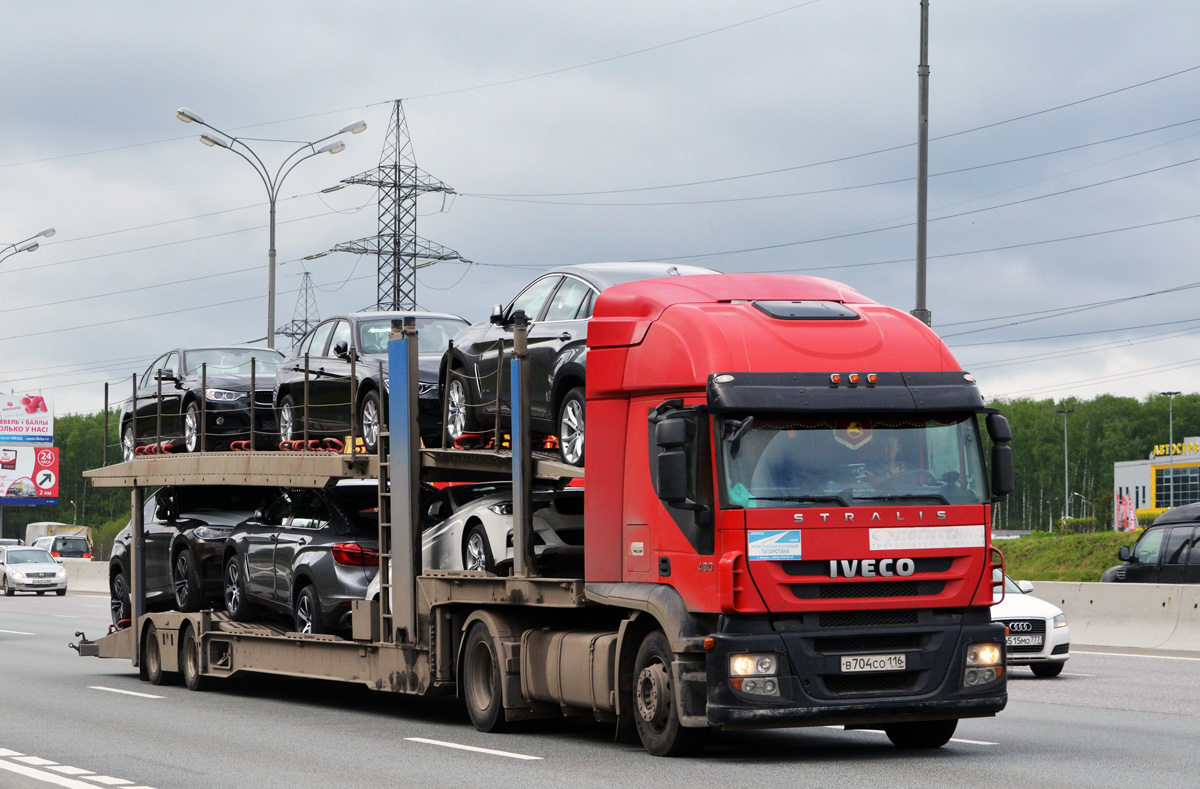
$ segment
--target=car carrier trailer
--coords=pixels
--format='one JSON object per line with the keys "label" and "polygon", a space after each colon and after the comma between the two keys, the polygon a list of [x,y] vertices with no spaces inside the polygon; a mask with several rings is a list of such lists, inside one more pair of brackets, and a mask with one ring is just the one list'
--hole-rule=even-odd
{"label": "car carrier trailer", "polygon": [[[389,423],[380,455],[262,452],[142,457],[86,473],[96,485],[132,487],[133,626],[76,645],[80,655],[129,659],[151,683],[178,671],[192,690],[244,671],[362,683],[377,690],[424,695],[459,694],[478,730],[499,731],[511,720],[577,714],[610,722],[658,756],[695,750],[709,729],[830,725],[882,729],[901,747],[937,747],[948,741],[959,718],[993,716],[1007,703],[1003,626],[991,623],[989,611],[1002,558],[990,544],[990,504],[1012,490],[1008,423],[985,407],[976,386],[933,332],[911,317],[825,279],[769,275],[704,275],[629,283],[602,292],[589,325],[585,491],[585,567],[581,577],[543,577],[532,544],[531,493],[534,482],[561,484],[580,470],[534,454],[529,429],[527,322],[516,316],[507,375],[512,399],[510,453],[420,449],[416,426],[417,348],[415,327],[395,325],[390,343]],[[234,622],[221,612],[146,612],[142,505],[146,487],[163,484],[330,485],[348,477],[379,480],[381,600],[354,603],[351,638],[296,634],[270,624]],[[420,570],[419,483],[495,479],[503,475],[513,479],[513,559],[511,576]],[[879,449],[894,434],[915,447],[899,486],[868,496],[870,466],[855,453]],[[773,446],[784,466],[782,483],[758,480]],[[992,443],[990,480],[984,462],[981,415]],[[797,460],[829,465],[837,457],[842,465],[828,471],[799,470]]]}

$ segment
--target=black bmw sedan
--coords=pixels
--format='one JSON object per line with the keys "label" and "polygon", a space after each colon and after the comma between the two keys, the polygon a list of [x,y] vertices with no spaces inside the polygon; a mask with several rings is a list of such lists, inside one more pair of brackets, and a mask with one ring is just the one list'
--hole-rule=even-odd
{"label": "black bmw sedan", "polygon": [[[419,430],[427,446],[440,445],[441,425],[437,369],[451,338],[469,323],[457,315],[419,312],[360,312],[331,317],[308,333],[278,369],[275,394],[281,442],[305,438],[319,438],[330,437],[342,440],[351,433],[351,419],[355,420],[355,435],[361,439],[368,454],[376,452],[381,421],[386,413],[388,384],[387,343],[392,321],[412,316],[417,320],[419,364]],[[353,399],[350,379],[357,379]]]}
{"label": "black bmw sedan", "polygon": [[251,405],[253,401],[256,448],[269,449],[277,446],[278,434],[272,400],[276,370],[284,355],[277,350],[245,346],[228,346],[172,350],[155,359],[137,380],[135,389],[120,407],[120,430],[123,460],[131,460],[139,446],[171,443],[172,452],[227,449],[232,441],[251,439]]}

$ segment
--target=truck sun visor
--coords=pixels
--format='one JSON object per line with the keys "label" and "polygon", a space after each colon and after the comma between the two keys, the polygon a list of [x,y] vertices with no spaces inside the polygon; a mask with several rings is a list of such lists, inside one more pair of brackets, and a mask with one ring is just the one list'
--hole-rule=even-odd
{"label": "truck sun visor", "polygon": [[754,301],[753,305],[768,316],[778,319],[789,320],[857,320],[860,316],[842,303],[833,301]]}
{"label": "truck sun visor", "polygon": [[[709,377],[707,388],[707,403],[711,413],[791,411],[821,411],[825,412],[964,411],[978,412],[984,410],[984,401],[972,377],[962,372],[927,372],[881,373],[874,376],[875,383],[850,384],[851,375],[833,376],[826,373],[742,373],[715,374]],[[862,376],[858,379],[865,382],[870,377]]]}

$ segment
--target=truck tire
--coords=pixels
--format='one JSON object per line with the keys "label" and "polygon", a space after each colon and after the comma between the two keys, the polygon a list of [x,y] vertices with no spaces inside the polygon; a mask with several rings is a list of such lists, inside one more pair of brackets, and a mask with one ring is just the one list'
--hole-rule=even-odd
{"label": "truck tire", "polygon": [[200,643],[191,624],[187,623],[184,627],[180,644],[179,664],[181,668],[185,686],[191,691],[204,691],[211,685],[211,678],[201,674],[201,663]]}
{"label": "truck tire", "polygon": [[251,617],[252,607],[247,598],[244,578],[238,557],[235,553],[226,562],[224,574],[224,598],[226,610],[230,617],[236,621],[249,621]]}
{"label": "truck tire", "polygon": [[885,727],[884,731],[891,742],[897,747],[907,749],[929,749],[942,747],[952,738],[958,722],[955,718],[951,720],[912,722]]}
{"label": "truck tire", "polygon": [[164,685],[165,675],[162,665],[160,646],[157,636],[157,628],[152,622],[147,628],[143,638],[141,662],[145,672],[147,680],[153,685]]}
{"label": "truck tire", "polygon": [[568,392],[560,407],[558,417],[558,435],[561,457],[564,463],[575,466],[584,466],[585,410],[586,404],[584,387],[575,387]]}
{"label": "truck tire", "polygon": [[461,692],[466,704],[471,721],[477,730],[485,732],[502,732],[507,725],[503,707],[501,667],[488,627],[482,622],[475,622],[471,627],[464,642],[461,682]]}
{"label": "truck tire", "polygon": [[464,570],[482,571],[494,574],[496,569],[495,561],[489,543],[486,531],[481,524],[477,523],[469,530],[464,542],[462,560]]}
{"label": "truck tire", "polygon": [[172,582],[174,587],[177,610],[181,612],[192,612],[199,611],[204,601],[198,571],[191,550],[186,547],[179,552],[172,566],[173,574]]}
{"label": "truck tire", "polygon": [[1049,662],[1045,663],[1034,663],[1030,666],[1035,676],[1039,678],[1051,678],[1056,677],[1061,674],[1065,666],[1065,662]]}
{"label": "truck tire", "polygon": [[128,622],[131,617],[131,603],[129,586],[123,571],[119,571],[110,581],[110,609],[113,626],[121,627],[121,622]]}
{"label": "truck tire", "polygon": [[644,748],[654,756],[684,756],[695,752],[703,743],[704,729],[683,727],[677,714],[671,667],[674,654],[664,633],[660,630],[654,630],[645,637],[640,646],[634,663],[633,696],[631,707],[636,728]]}

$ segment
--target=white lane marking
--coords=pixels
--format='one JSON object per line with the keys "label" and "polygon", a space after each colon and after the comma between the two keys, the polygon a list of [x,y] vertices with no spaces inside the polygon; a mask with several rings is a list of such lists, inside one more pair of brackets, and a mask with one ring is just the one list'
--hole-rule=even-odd
{"label": "white lane marking", "polygon": [[[999,745],[999,743],[986,741],[982,741],[960,738],[951,738],[950,742],[954,742],[966,744],[981,745],[990,746]],[[882,735],[886,735],[886,732],[878,729],[856,729],[847,731],[868,733]],[[843,726],[839,725],[827,725],[822,728],[841,730],[845,730]]]}
{"label": "white lane marking", "polygon": [[23,754],[19,752],[13,751],[8,749],[0,748],[0,757],[5,757],[22,756]]}
{"label": "white lane marking", "polygon": [[1078,650],[1072,650],[1072,654],[1082,654],[1104,656],[1112,656],[1131,657],[1161,659],[1171,660],[1192,661],[1200,661],[1200,657],[1165,656],[1161,655],[1153,655],[1122,653],[1093,652]]}
{"label": "white lane marking", "polygon": [[57,765],[57,762],[39,757],[33,756],[20,756],[13,759],[14,761],[33,766],[42,766]]}
{"label": "white lane marking", "polygon": [[85,618],[79,616],[73,615],[52,615],[56,618],[61,618],[78,619]]}
{"label": "white lane marking", "polygon": [[67,789],[95,789],[95,784],[85,782],[35,768],[0,759],[0,770],[16,773],[29,778],[33,778]]}
{"label": "white lane marking", "polygon": [[71,766],[60,765],[48,767],[48,769],[67,775],[78,776],[89,775],[94,774],[93,771],[83,769]]}
{"label": "white lane marking", "polygon": [[0,629],[0,633],[20,635],[36,635],[35,633],[22,631],[4,630]]}
{"label": "white lane marking", "polygon": [[465,745],[461,744],[416,737],[404,738],[410,741],[468,751],[523,760],[542,760],[543,757],[520,754]]}
{"label": "white lane marking", "polygon": [[144,698],[157,699],[166,698],[163,696],[150,694],[100,686],[89,686],[89,689],[92,689]]}
{"label": "white lane marking", "polygon": [[1060,675],[1065,676],[1093,677],[1094,677],[1094,674],[1080,673],[1064,672]]}
{"label": "white lane marking", "polygon": [[93,781],[100,784],[108,786],[128,786],[134,783],[129,780],[117,778],[104,775],[90,775],[84,776],[84,780]]}

